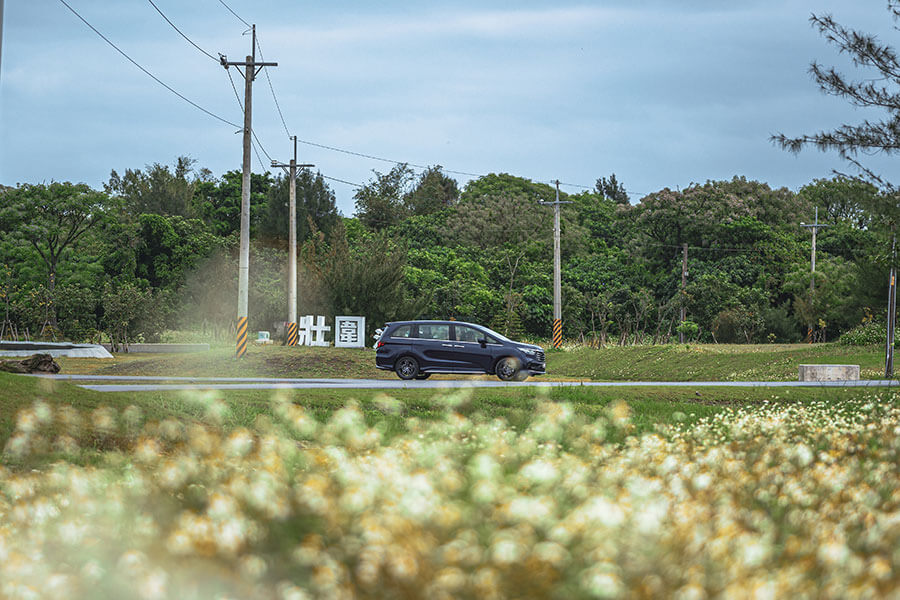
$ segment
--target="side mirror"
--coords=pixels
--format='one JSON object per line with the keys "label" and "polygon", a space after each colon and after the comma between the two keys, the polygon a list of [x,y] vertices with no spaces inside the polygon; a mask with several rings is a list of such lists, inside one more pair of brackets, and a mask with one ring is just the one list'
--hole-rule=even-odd
{"label": "side mirror", "polygon": [[487,344],[487,339],[485,338],[480,338],[479,340],[478,338],[478,342],[482,348],[485,348]]}

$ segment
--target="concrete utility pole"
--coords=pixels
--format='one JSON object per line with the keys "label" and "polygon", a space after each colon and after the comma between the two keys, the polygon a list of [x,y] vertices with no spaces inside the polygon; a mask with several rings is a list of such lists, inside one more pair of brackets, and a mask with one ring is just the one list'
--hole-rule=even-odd
{"label": "concrete utility pole", "polygon": [[893,354],[896,319],[896,234],[894,225],[892,225],[891,267],[890,272],[888,304],[887,325],[886,348],[885,375],[885,379],[891,379],[893,374]]}
{"label": "concrete utility pole", "polygon": [[226,69],[230,66],[245,66],[245,83],[243,146],[241,214],[238,305],[237,324],[236,357],[241,358],[245,355],[247,346],[248,294],[249,284],[249,237],[251,173],[252,97],[252,83],[261,68],[267,66],[278,66],[273,62],[255,62],[256,40],[255,25],[252,25],[252,53],[246,57],[246,62],[237,62],[227,61],[227,57],[220,55],[220,62]]}
{"label": "concrete utility pole", "polygon": [[[688,244],[684,242],[683,247],[682,274],[681,288],[680,319],[682,325],[686,319],[686,313],[685,300],[686,290],[687,262]],[[684,330],[679,331],[679,343],[684,343]]]}
{"label": "concrete utility pole", "polygon": [[279,163],[273,160],[271,166],[284,168],[289,174],[290,181],[289,190],[289,272],[288,295],[288,326],[286,342],[288,346],[296,346],[298,341],[297,324],[297,301],[296,297],[297,283],[297,251],[296,228],[296,184],[297,168],[314,167],[312,164],[297,165],[297,136],[291,136],[294,143],[294,152],[293,157],[288,164]]}
{"label": "concrete utility pole", "polygon": [[[814,224],[806,224],[802,222],[800,223],[803,227],[811,229],[812,233],[811,266],[810,299],[811,306],[813,301],[815,273],[816,247],[817,229],[829,226],[826,224],[820,224],[818,221],[818,209],[816,206],[815,211],[815,220]],[[808,324],[808,342],[812,344],[812,338],[813,324]]]}
{"label": "concrete utility pole", "polygon": [[561,279],[560,234],[560,205],[572,203],[570,201],[559,201],[559,180],[556,181],[556,198],[555,202],[546,202],[540,201],[539,203],[543,205],[554,205],[554,268],[553,291],[554,296],[553,317],[552,344],[554,348],[560,348],[562,340],[561,311]]}

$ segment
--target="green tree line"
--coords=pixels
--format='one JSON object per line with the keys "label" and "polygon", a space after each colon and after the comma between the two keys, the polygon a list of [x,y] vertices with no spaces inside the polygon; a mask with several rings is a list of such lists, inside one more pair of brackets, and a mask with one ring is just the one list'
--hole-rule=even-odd
{"label": "green tree line", "polygon": [[[739,177],[655,192],[632,200],[614,175],[599,178],[594,189],[559,196],[570,203],[561,207],[563,324],[566,338],[592,344],[667,343],[685,331],[689,339],[720,343],[790,342],[833,339],[864,321],[885,320],[884,283],[888,267],[887,224],[866,208],[879,205],[879,191],[873,185],[841,176],[811,182],[796,192]],[[102,191],[71,183],[24,185],[0,191],[0,337],[63,339],[158,340],[166,330],[188,330],[221,340],[230,336],[236,313],[241,174],[235,170],[218,177],[181,156],[172,165],[154,164],[112,175]],[[479,322],[516,337],[549,338],[552,313],[552,209],[538,203],[555,198],[554,187],[508,174],[489,174],[461,186],[437,165],[418,173],[402,163],[386,173],[377,173],[355,193],[355,215],[345,218],[336,208],[334,194],[321,175],[304,169],[297,179],[298,314],[365,314],[370,329],[399,318],[450,318]],[[265,173],[251,178],[250,328],[268,329],[287,318],[288,178]],[[811,238],[800,222],[812,220],[815,207],[828,227],[818,231],[815,281],[810,274]],[[687,249],[686,285],[682,288],[682,264]]]}

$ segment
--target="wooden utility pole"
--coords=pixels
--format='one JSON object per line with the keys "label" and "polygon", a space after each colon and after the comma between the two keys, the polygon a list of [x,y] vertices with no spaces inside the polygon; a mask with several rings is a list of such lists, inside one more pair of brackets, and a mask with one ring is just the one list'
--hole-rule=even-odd
{"label": "wooden utility pole", "polygon": [[560,205],[572,203],[570,201],[559,201],[559,180],[556,181],[556,198],[555,202],[539,202],[543,205],[554,205],[554,259],[553,292],[554,298],[553,315],[552,344],[554,348],[560,348],[562,340],[561,313],[561,274],[560,227]]}
{"label": "wooden utility pole", "polygon": [[288,298],[288,323],[286,341],[288,346],[296,346],[298,341],[297,322],[297,300],[296,296],[297,284],[297,250],[296,227],[296,186],[297,168],[314,167],[312,164],[297,165],[297,137],[292,135],[294,155],[289,164],[279,163],[273,160],[271,166],[284,168],[289,174],[290,181],[289,186],[289,267]]}
{"label": "wooden utility pole", "polygon": [[239,279],[236,348],[236,357],[241,358],[245,355],[247,346],[249,271],[249,236],[251,169],[252,103],[252,83],[261,68],[268,66],[278,66],[273,62],[255,62],[256,42],[255,25],[252,25],[252,53],[246,57],[245,62],[231,62],[224,56],[220,56],[220,62],[226,69],[230,66],[245,67],[243,75],[245,80],[242,179],[240,235]]}
{"label": "wooden utility pole", "polygon": [[[815,211],[815,220],[813,224],[800,223],[803,227],[811,229],[812,233],[811,260],[810,302],[811,309],[814,302],[814,298],[815,284],[814,286],[815,276],[816,248],[817,229],[829,226],[826,224],[820,224],[818,221],[818,209],[816,206]],[[807,339],[808,343],[812,343],[813,324],[809,322]]]}
{"label": "wooden utility pole", "polygon": [[[684,242],[683,247],[682,274],[681,286],[680,319],[680,325],[684,323],[686,319],[686,309],[685,305],[686,287],[687,265],[688,244]],[[681,327],[679,333],[679,343],[684,343],[684,334],[683,327]]]}

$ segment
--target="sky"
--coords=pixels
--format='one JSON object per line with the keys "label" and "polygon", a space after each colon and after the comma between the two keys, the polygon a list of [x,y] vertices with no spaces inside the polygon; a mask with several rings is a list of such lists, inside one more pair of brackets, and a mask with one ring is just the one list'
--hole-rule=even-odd
{"label": "sky", "polygon": [[[810,14],[831,14],[840,22],[894,43],[900,38],[883,0],[688,0],[520,1],[462,0],[405,1],[147,0],[65,0],[72,8],[140,66],[202,110],[171,92],[110,46],[58,0],[13,0],[6,2],[0,54],[0,184],[83,182],[100,189],[114,168],[118,173],[188,156],[217,176],[241,168],[242,76],[218,64],[218,53],[242,62],[252,47],[245,23],[256,24],[262,57],[279,65],[260,72],[253,85],[253,128],[261,146],[252,171],[271,170],[270,159],[286,163],[293,155],[289,134],[298,136],[298,159],[327,176],[342,214],[353,215],[355,188],[392,169],[393,160],[423,167],[439,164],[462,185],[478,175],[504,172],[542,182],[561,181],[563,192],[578,193],[613,172],[635,201],[651,192],[740,176],[796,190],[814,180],[853,170],[835,155],[809,150],[793,156],[770,143],[771,134],[805,135],[881,116],[820,92],[807,71],[812,60],[866,77],[809,25]],[[875,157],[870,164],[890,179],[898,174],[895,162]],[[179,34],[152,4],[191,41]]]}

